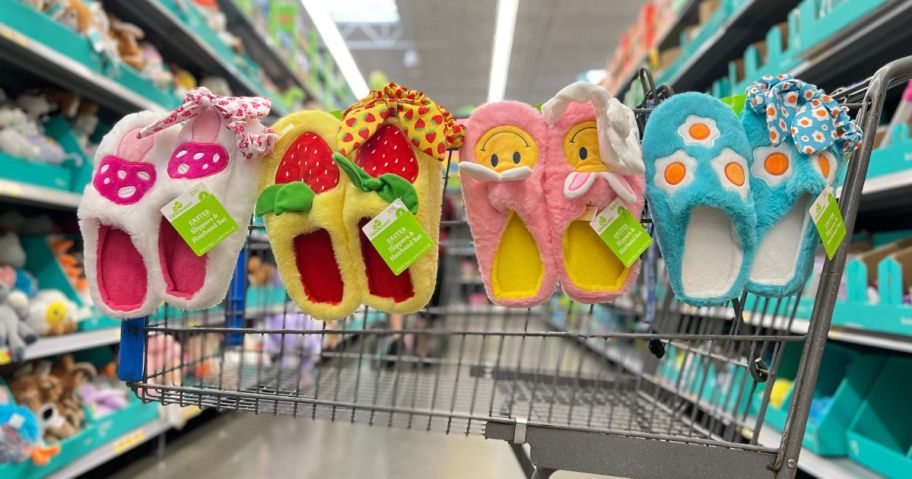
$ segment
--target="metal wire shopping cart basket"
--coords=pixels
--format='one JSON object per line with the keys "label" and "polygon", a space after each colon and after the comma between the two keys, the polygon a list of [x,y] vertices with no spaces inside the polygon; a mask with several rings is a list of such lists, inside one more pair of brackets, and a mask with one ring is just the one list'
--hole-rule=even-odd
{"label": "metal wire shopping cart basket", "polygon": [[[475,280],[461,276],[459,265],[473,254],[464,222],[450,221],[444,264],[439,303],[397,326],[385,315],[365,308],[346,320],[333,323],[299,323],[287,296],[265,307],[245,289],[247,255],[270,256],[261,227],[251,225],[248,246],[240,257],[229,297],[217,311],[187,313],[163,309],[156,315],[123,322],[119,374],[144,400],[432,431],[454,434],[478,434],[510,443],[527,477],[548,477],[555,469],[635,477],[793,477],[846,256],[845,243],[823,268],[814,287],[790,298],[742,297],[724,307],[696,309],[673,301],[671,291],[655,290],[663,275],[654,250],[648,252],[638,292],[609,305],[579,305],[556,299],[548,307],[519,310],[465,304],[462,289]],[[839,204],[851,237],[886,89],[912,76],[912,57],[892,62],[863,83],[833,94],[856,109],[865,134],[863,144],[849,164]],[[757,443],[782,358],[789,350],[801,356],[780,444],[770,448]],[[813,298],[813,310],[806,334],[795,333],[795,313]]]}

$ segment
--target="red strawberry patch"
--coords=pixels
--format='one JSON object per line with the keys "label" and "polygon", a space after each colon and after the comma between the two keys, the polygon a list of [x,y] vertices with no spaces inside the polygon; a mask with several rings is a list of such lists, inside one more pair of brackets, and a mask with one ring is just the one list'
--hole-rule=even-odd
{"label": "red strawberry patch", "polygon": [[376,117],[370,112],[368,112],[365,116],[364,121],[371,123],[376,122]]}
{"label": "red strawberry patch", "polygon": [[443,116],[441,115],[435,115],[432,117],[432,121],[437,125],[439,125],[443,123]]}
{"label": "red strawberry patch", "polygon": [[345,142],[349,142],[353,140],[354,139],[353,135],[349,132],[346,132],[343,136],[342,141]]}
{"label": "red strawberry patch", "polygon": [[351,117],[347,119],[346,120],[345,122],[348,127],[352,127],[355,124],[356,120],[355,118]]}
{"label": "red strawberry patch", "polygon": [[361,128],[358,133],[360,137],[364,139],[368,139],[370,135],[369,129],[367,128]]}
{"label": "red strawberry patch", "polygon": [[424,115],[430,111],[430,110],[428,107],[422,106],[418,108],[418,114],[420,115]]}
{"label": "red strawberry patch", "polygon": [[414,116],[414,110],[410,109],[405,111],[404,115],[405,119],[411,121]]}
{"label": "red strawberry patch", "polygon": [[423,130],[426,126],[426,122],[422,119],[418,119],[415,123],[415,129],[419,130]]}
{"label": "red strawberry patch", "polygon": [[311,132],[306,132],[298,137],[287,150],[277,170],[275,180],[275,184],[283,184],[295,181],[304,181],[317,195],[338,185],[340,173],[338,167],[332,159],[332,150],[322,137]]}
{"label": "red strawberry patch", "polygon": [[400,129],[393,125],[383,125],[358,151],[354,162],[372,176],[377,177],[386,173],[393,173],[413,183],[417,177],[419,170],[417,159],[409,145],[406,137]]}
{"label": "red strawberry patch", "polygon": [[436,138],[436,133],[434,132],[430,132],[425,134],[425,140],[430,143],[434,142],[434,141]]}

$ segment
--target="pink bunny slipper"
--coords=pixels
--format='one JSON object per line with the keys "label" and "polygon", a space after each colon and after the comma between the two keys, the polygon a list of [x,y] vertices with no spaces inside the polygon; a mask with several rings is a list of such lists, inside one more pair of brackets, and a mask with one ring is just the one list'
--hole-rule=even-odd
{"label": "pink bunny slipper", "polygon": [[543,157],[544,169],[543,190],[551,228],[556,268],[563,290],[572,298],[583,303],[595,303],[613,300],[628,290],[638,274],[639,261],[627,269],[588,224],[597,213],[619,198],[635,217],[640,217],[644,204],[644,169],[634,113],[600,87],[589,83],[579,82],[568,86],[542,106],[542,115],[550,126],[547,142],[547,155]]}
{"label": "pink bunny slipper", "polygon": [[547,127],[541,116],[534,108],[521,103],[508,101],[484,105],[476,110],[466,122],[466,140],[460,154],[460,170],[463,196],[481,273],[488,297],[495,303],[515,307],[531,307],[548,299],[554,291],[556,280],[550,231],[542,193],[543,163],[547,155]]}
{"label": "pink bunny slipper", "polygon": [[270,99],[253,97],[218,97],[204,87],[189,91],[183,105],[144,128],[141,136],[157,138],[177,125],[182,125],[173,148],[164,155],[168,164],[158,172],[162,186],[154,196],[161,207],[202,182],[225,208],[241,228],[201,257],[196,255],[159,211],[154,221],[160,225],[160,233],[156,238],[159,264],[164,284],[163,297],[168,304],[185,309],[204,309],[218,304],[225,296],[239,252],[244,243],[248,224],[252,214],[262,166],[261,157],[272,150],[277,136],[258,121],[270,113]]}
{"label": "pink bunny slipper", "polygon": [[138,138],[141,129],[155,120],[159,114],[152,112],[141,112],[126,116],[104,137],[96,152],[96,166],[92,182],[86,186],[78,211],[79,222],[84,240],[85,267],[92,299],[97,308],[109,316],[121,318],[144,316],[155,310],[161,302],[162,285],[159,270],[157,246],[159,207],[154,197],[162,182],[156,161],[167,158],[175,144],[177,132],[173,130],[154,137]]}

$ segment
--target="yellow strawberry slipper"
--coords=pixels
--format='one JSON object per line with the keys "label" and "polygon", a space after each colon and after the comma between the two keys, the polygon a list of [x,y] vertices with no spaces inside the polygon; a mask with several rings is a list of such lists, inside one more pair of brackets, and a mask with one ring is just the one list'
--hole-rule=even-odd
{"label": "yellow strawberry slipper", "polygon": [[348,183],[332,159],[339,122],[333,115],[317,111],[306,111],[285,116],[273,126],[280,136],[273,153],[266,158],[261,184],[261,193],[256,206],[256,214],[264,217],[269,240],[275,255],[280,275],[291,297],[305,313],[322,320],[342,319],[352,313],[358,306],[364,289],[362,276],[358,275],[356,256],[342,221],[342,209]]}
{"label": "yellow strawberry slipper", "polygon": [[363,225],[386,208],[400,194],[410,190],[392,176],[402,179],[411,186],[418,202],[413,209],[417,221],[437,245],[439,238],[442,191],[442,163],[446,158],[447,150],[461,146],[464,131],[443,107],[436,104],[421,92],[390,83],[381,90],[374,91],[345,111],[338,135],[339,150],[350,162],[339,161],[352,181],[346,193],[343,217],[358,264],[357,268],[366,285],[362,302],[378,310],[403,314],[413,313],[424,307],[432,296],[435,286],[438,251],[435,247],[398,276],[393,273],[362,231]]}

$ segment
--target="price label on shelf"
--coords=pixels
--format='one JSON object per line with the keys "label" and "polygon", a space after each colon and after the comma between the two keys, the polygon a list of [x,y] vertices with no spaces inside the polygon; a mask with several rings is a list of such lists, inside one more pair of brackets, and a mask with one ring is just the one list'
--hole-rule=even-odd
{"label": "price label on shelf", "polygon": [[113,445],[113,449],[116,454],[119,455],[145,442],[146,438],[146,433],[142,428],[129,434],[117,440]]}

